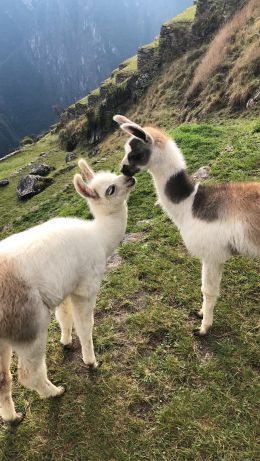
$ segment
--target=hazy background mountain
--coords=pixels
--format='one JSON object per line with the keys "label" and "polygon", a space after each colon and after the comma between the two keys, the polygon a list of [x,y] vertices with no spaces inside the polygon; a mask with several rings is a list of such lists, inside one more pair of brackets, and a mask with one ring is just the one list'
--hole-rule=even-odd
{"label": "hazy background mountain", "polygon": [[147,0],[0,0],[0,156],[14,148],[22,137],[29,134],[37,134],[54,122],[55,116],[52,107],[58,105],[64,108],[100,84],[121,61],[135,53],[138,46],[150,41],[158,32],[162,22],[178,13],[191,4],[193,0],[161,0],[160,2]]}

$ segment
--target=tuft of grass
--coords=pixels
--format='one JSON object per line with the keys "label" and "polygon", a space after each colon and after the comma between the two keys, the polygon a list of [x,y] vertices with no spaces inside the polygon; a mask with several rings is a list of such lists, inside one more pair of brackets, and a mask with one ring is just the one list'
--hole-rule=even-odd
{"label": "tuft of grass", "polygon": [[[122,70],[125,74],[125,72],[132,73],[136,71],[137,69],[137,55],[133,55],[135,56],[131,57],[123,62],[122,65],[124,65],[123,69]],[[120,73],[120,72],[121,71],[117,72]]]}
{"label": "tuft of grass", "polygon": [[88,96],[85,96],[85,97],[79,100],[78,103],[83,105],[87,105],[88,103]]}
{"label": "tuft of grass", "polygon": [[158,36],[155,40],[150,43],[143,46],[141,47],[144,48],[158,48],[159,44],[159,38]]}

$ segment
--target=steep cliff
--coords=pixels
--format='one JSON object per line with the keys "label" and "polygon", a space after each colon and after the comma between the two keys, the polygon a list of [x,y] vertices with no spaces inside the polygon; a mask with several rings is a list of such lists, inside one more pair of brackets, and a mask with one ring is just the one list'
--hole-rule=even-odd
{"label": "steep cliff", "polygon": [[184,0],[181,6],[177,0],[163,0],[159,3],[146,0],[132,1],[108,0],[12,0],[1,0],[0,7],[0,156],[16,145],[20,137],[30,134],[37,134],[51,125],[56,118],[51,106],[66,107],[94,88],[124,59],[134,53],[139,45],[152,39],[158,32],[161,22],[180,11],[182,7],[190,5],[192,0]]}
{"label": "steep cliff", "polygon": [[[227,2],[211,0],[199,0],[195,5],[162,26],[158,39],[146,46],[139,48],[137,55],[122,63],[101,86],[87,96],[70,107],[62,114],[58,127],[61,145],[68,150],[73,150],[79,142],[94,144],[104,137],[113,127],[112,115],[117,112],[134,111],[137,104],[139,113],[145,115],[147,106],[150,119],[163,107],[164,114],[175,111],[175,118],[182,120],[200,117],[218,109],[225,108],[231,112],[245,108],[247,100],[254,96],[259,86],[259,49],[258,40],[259,22],[258,17],[259,3],[254,0],[249,2],[234,0]],[[218,57],[222,57],[215,67],[204,72],[210,77],[196,87],[196,95],[193,90],[191,99],[189,92],[194,77],[202,59],[209,53],[214,37],[221,37],[221,27],[228,23],[245,4],[251,5],[251,10],[241,14],[240,25],[232,26],[229,33],[219,42]]]}

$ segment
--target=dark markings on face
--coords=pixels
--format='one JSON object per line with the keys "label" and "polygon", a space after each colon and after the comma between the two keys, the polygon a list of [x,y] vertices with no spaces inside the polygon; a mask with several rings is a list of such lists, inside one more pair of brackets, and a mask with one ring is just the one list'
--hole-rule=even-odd
{"label": "dark markings on face", "polygon": [[140,169],[134,165],[130,166],[131,165],[123,165],[121,169],[122,174],[129,177],[135,176],[133,175],[141,170]]}
{"label": "dark markings on face", "polygon": [[165,188],[165,194],[173,203],[177,204],[189,197],[194,190],[194,185],[192,181],[184,170],[183,170],[176,174],[177,175],[172,175],[167,182]]}
{"label": "dark markings on face", "polygon": [[151,155],[151,151],[150,148],[141,141],[135,138],[131,140],[129,144],[131,148],[131,152],[128,155],[128,161],[130,165],[138,165],[142,166],[146,165],[149,161]]}
{"label": "dark markings on face", "polygon": [[225,204],[226,200],[226,184],[221,185],[211,186],[205,186],[199,185],[198,189],[195,196],[192,208],[193,216],[197,218],[205,221],[210,222],[217,220],[220,216]]}
{"label": "dark markings on face", "polygon": [[131,150],[129,153],[127,157],[129,165],[123,165],[122,170],[121,170],[124,175],[128,176],[132,176],[139,171],[140,171],[140,166],[144,166],[148,164],[151,155],[151,151],[149,147],[141,141],[139,139],[133,138],[129,143]]}

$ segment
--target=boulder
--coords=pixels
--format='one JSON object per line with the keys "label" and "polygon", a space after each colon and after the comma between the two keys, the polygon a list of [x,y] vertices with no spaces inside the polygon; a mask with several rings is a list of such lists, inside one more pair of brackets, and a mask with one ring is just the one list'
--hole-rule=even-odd
{"label": "boulder", "polygon": [[192,176],[195,181],[198,181],[207,179],[209,176],[210,170],[210,166],[201,166],[195,173],[194,172]]}
{"label": "boulder", "polygon": [[37,175],[28,175],[20,178],[20,179],[17,186],[17,194],[19,199],[24,200],[28,199],[35,195],[39,194],[41,192],[46,188],[53,183],[53,179],[51,178],[42,178],[41,176]]}
{"label": "boulder", "polygon": [[47,176],[50,172],[52,169],[52,168],[45,164],[39,164],[32,168],[32,169],[29,174],[30,175]]}
{"label": "boulder", "polygon": [[65,163],[67,163],[71,161],[76,159],[76,153],[72,152],[70,152],[66,155],[65,159]]}
{"label": "boulder", "polygon": [[88,157],[89,157],[91,158],[96,156],[100,154],[101,150],[99,147],[95,147],[88,155]]}
{"label": "boulder", "polygon": [[4,187],[8,185],[9,184],[9,180],[7,179],[4,179],[0,180],[0,187]]}

